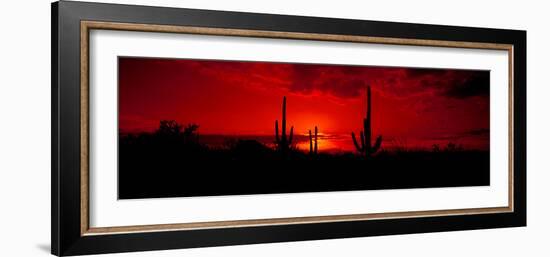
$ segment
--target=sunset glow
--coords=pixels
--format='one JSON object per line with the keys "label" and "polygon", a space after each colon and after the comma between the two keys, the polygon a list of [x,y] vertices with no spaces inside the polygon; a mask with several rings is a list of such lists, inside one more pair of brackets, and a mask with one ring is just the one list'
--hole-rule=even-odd
{"label": "sunset glow", "polygon": [[120,133],[151,132],[158,128],[160,120],[175,120],[181,124],[199,124],[199,135],[264,136],[269,144],[269,136],[274,136],[274,122],[281,119],[281,103],[283,96],[287,97],[287,127],[294,126],[294,135],[300,135],[295,146],[301,149],[309,149],[308,131],[318,125],[319,133],[319,151],[333,150],[354,151],[350,136],[351,132],[359,133],[366,111],[366,88],[369,84],[372,89],[372,125],[373,135],[384,135],[383,147],[429,148],[436,144],[445,145],[451,141],[467,148],[489,150],[489,71],[381,67],[230,61],[217,61],[151,58],[119,58],[119,129]]}

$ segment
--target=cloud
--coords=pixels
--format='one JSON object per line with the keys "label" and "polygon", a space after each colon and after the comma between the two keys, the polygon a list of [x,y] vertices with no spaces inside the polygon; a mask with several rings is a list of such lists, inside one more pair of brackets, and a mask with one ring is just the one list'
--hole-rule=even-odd
{"label": "cloud", "polygon": [[380,93],[390,97],[399,98],[416,97],[420,95],[432,96],[437,95],[448,98],[461,99],[477,96],[485,97],[489,95],[489,71],[481,71],[413,68],[349,66],[325,65],[291,65],[291,73],[288,90],[295,93],[308,94],[318,92],[342,98],[358,98],[369,84]]}
{"label": "cloud", "polygon": [[365,89],[367,84],[367,81],[357,73],[353,67],[333,66],[321,66],[299,65],[294,65],[292,69],[290,85],[288,89],[292,92],[304,94],[309,94],[317,92],[323,93],[342,98],[354,98],[360,96],[361,91]]}
{"label": "cloud", "polygon": [[454,99],[464,99],[476,96],[487,97],[489,93],[489,71],[481,71],[420,68],[387,67],[340,65],[256,62],[236,61],[212,61],[186,60],[179,63],[184,70],[193,69],[211,79],[215,79],[222,83],[230,83],[251,88],[269,90],[275,89],[288,91],[295,94],[310,95],[321,94],[343,99],[357,98],[364,94],[365,89],[369,85],[380,94],[392,98],[417,98],[421,96],[441,96]]}
{"label": "cloud", "polygon": [[476,73],[472,73],[467,76],[456,78],[452,82],[451,86],[447,87],[445,91],[444,89],[443,95],[454,98],[462,99],[475,96],[489,96],[490,79],[489,72],[478,72]]}
{"label": "cloud", "polygon": [[407,73],[410,79],[419,81],[422,85],[423,88],[429,88],[435,90],[437,94],[450,98],[463,99],[476,96],[484,97],[489,96],[490,79],[490,75],[489,71],[458,70],[444,69],[408,69]]}

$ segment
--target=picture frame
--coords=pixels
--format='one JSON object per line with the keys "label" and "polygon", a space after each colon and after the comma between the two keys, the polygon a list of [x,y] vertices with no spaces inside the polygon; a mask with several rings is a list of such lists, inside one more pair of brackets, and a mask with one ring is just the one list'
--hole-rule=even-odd
{"label": "picture frame", "polygon": [[[52,211],[52,254],[59,256],[248,244],[433,232],[526,226],[526,31],[340,19],[156,7],[61,1],[52,4]],[[168,35],[189,35],[220,36],[249,39],[298,40],[307,46],[309,42],[337,42],[394,46],[432,47],[470,50],[483,49],[506,51],[507,87],[498,90],[507,93],[506,101],[508,108],[497,110],[507,116],[505,157],[495,161],[508,164],[505,171],[507,206],[498,206],[449,209],[358,213],[353,212],[333,215],[288,216],[273,218],[261,218],[170,222],[100,227],[90,226],[94,206],[90,175],[91,135],[96,126],[90,122],[90,109],[94,103],[91,99],[90,67],[94,56],[90,55],[90,35],[91,30],[120,32],[161,33]],[[351,201],[349,205],[360,205]]]}

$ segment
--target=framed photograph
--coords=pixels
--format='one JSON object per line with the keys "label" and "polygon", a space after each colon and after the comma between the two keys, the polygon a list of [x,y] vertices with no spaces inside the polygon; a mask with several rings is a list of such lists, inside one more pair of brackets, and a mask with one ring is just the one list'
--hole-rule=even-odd
{"label": "framed photograph", "polygon": [[52,253],[57,256],[353,237],[526,226],[526,31],[245,13],[61,1],[52,4]]}

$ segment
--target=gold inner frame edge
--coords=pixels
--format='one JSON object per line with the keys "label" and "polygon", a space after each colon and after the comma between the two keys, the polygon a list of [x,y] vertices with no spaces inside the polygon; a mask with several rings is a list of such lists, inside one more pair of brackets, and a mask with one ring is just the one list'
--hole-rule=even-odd
{"label": "gold inner frame edge", "polygon": [[[234,29],[203,27],[180,26],[92,21],[83,20],[80,24],[80,106],[81,110],[80,117],[80,177],[80,209],[81,215],[80,230],[82,236],[109,234],[152,232],[182,230],[282,225],[370,220],[461,215],[469,215],[514,212],[513,125],[513,45],[506,44],[433,40],[342,35],[273,31]],[[384,44],[480,49],[506,50],[508,54],[508,65],[509,69],[508,82],[509,97],[508,122],[509,151],[508,158],[509,167],[508,198],[508,206],[496,207],[438,210],[357,214],[279,218],[181,223],[107,227],[90,227],[89,222],[90,215],[89,211],[89,33],[91,29],[171,33],[228,36],[291,39]]]}

